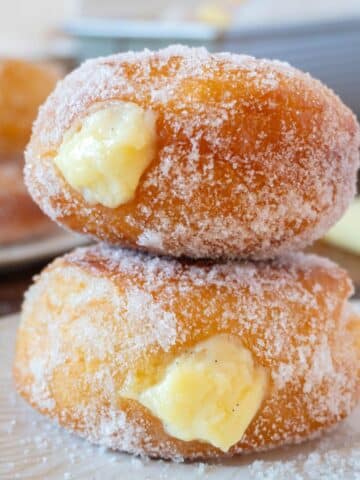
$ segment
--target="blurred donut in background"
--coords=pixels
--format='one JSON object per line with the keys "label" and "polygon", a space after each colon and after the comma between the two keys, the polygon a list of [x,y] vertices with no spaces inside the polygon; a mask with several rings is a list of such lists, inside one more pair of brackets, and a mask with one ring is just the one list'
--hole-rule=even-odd
{"label": "blurred donut in background", "polygon": [[53,67],[44,65],[44,66],[34,64],[20,60],[8,59],[0,62],[0,155],[22,153],[29,140],[31,134],[32,124],[37,115],[38,109],[41,104],[53,89],[59,77],[59,72]]}
{"label": "blurred donut in background", "polygon": [[48,233],[54,228],[48,219],[31,199],[29,196],[23,181],[23,163],[16,158],[11,158],[8,160],[1,160],[0,165],[0,245],[6,245],[26,239],[30,237],[39,236]]}
{"label": "blurred donut in background", "polygon": [[23,182],[23,151],[31,135],[32,124],[37,115],[38,109],[54,87],[59,77],[59,72],[53,66],[32,64],[21,60],[8,59],[0,61],[0,245],[21,241],[50,232],[54,227],[30,198]]}

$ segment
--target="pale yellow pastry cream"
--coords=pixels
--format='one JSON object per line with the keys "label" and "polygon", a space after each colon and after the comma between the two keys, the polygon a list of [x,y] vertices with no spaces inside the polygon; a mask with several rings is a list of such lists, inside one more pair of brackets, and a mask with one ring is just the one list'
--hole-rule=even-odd
{"label": "pale yellow pastry cream", "polygon": [[268,376],[265,368],[255,364],[251,352],[245,348],[240,340],[232,336],[220,334],[200,343],[174,360],[164,370],[151,386],[149,379],[128,379],[121,393],[122,396],[135,399],[150,410],[154,416],[161,420],[166,431],[174,437],[185,441],[198,440],[207,442],[225,452],[242,438],[244,433],[256,414],[265,396],[268,386]]}
{"label": "pale yellow pastry cream", "polygon": [[93,111],[83,118],[80,123],[66,133],[54,161],[68,183],[77,191],[82,194],[85,200],[90,204],[100,204],[110,208],[114,208],[127,202],[133,198],[141,176],[154,157],[156,139],[155,114],[142,108],[134,103],[115,101]]}

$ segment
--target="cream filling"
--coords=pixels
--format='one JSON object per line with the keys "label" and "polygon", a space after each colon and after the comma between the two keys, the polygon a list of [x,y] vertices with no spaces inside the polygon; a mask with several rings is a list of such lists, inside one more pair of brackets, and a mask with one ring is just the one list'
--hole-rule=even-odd
{"label": "cream filling", "polygon": [[231,336],[222,334],[213,337],[196,345],[193,349],[181,355],[166,367],[161,378],[149,386],[149,378],[146,382],[129,379],[120,394],[124,397],[135,399],[150,410],[154,416],[160,419],[167,433],[176,438],[187,441],[198,440],[207,442],[225,452],[241,439],[260,407],[268,387],[268,375],[265,368],[255,364],[251,352],[242,345],[241,341]]}
{"label": "cream filling", "polygon": [[83,196],[88,204],[100,204],[110,208],[115,208],[129,201],[133,198],[141,176],[154,157],[156,138],[155,116],[153,112],[145,110],[134,103],[115,101],[106,106],[94,111],[83,118],[80,124],[66,133],[54,161],[68,183]]}

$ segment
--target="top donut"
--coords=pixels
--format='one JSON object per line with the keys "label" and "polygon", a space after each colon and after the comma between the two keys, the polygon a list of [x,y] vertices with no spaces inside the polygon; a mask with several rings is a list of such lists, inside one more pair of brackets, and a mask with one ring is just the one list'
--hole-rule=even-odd
{"label": "top donut", "polygon": [[359,157],[360,133],[356,118],[334,93],[312,77],[283,63],[224,53],[213,54],[204,49],[173,46],[163,50],[120,54],[88,61],[60,82],[40,111],[26,155],[25,180],[33,197],[48,215],[62,225],[110,243],[176,256],[220,258],[269,258],[304,247],[324,234],[341,216],[354,194]]}

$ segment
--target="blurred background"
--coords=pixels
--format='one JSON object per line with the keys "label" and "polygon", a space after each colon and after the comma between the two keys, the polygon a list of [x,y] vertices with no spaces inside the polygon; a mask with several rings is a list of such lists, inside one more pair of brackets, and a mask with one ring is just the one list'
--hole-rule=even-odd
{"label": "blurred background", "polygon": [[[360,0],[111,0],[36,0],[30,1],[22,0],[14,2],[3,2],[0,20],[0,59],[16,58],[54,66],[61,76],[87,58],[131,49],[158,48],[173,43],[183,43],[196,46],[203,45],[214,51],[223,50],[285,60],[319,78],[336,91],[347,104],[360,116]],[[10,243],[0,244],[0,315],[17,309],[24,289],[35,272],[51,257],[82,241],[67,237],[59,242],[59,233],[51,232],[51,239],[28,236]],[[314,246],[313,250],[334,259],[348,269],[356,284],[360,287],[360,199],[355,201],[345,216],[326,237]]]}
{"label": "blurred background", "polygon": [[158,48],[175,42],[193,45],[203,45],[212,50],[226,50],[285,60],[320,78],[332,87],[356,112],[360,114],[360,63],[360,0],[138,0],[55,0],[51,2],[44,0],[19,0],[14,2],[4,2],[0,19],[0,56],[26,57],[32,59],[53,59],[63,61],[69,67],[89,57],[108,54],[131,49]]}

